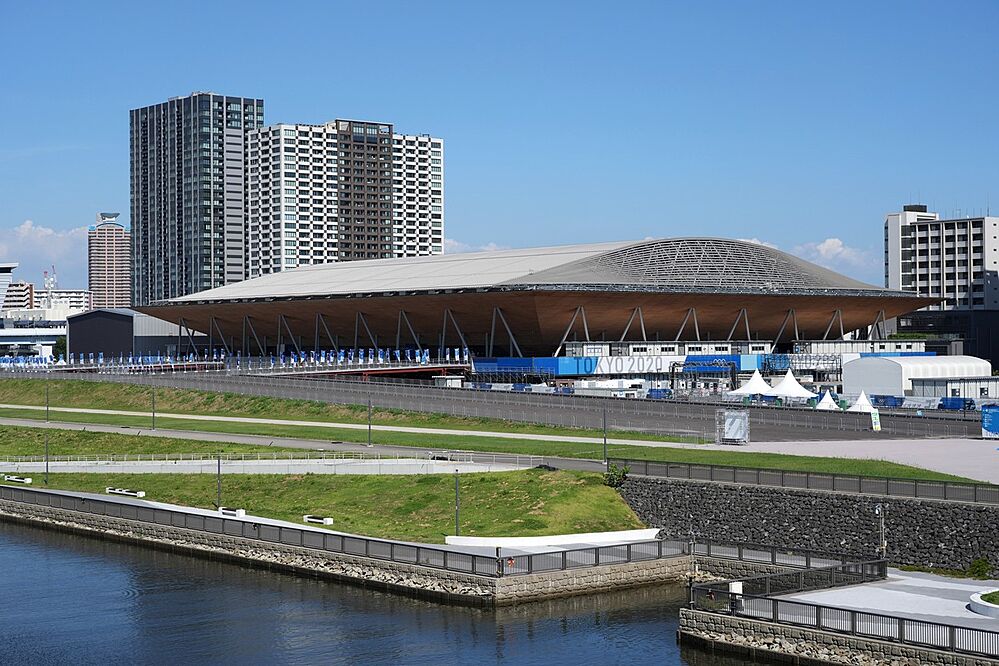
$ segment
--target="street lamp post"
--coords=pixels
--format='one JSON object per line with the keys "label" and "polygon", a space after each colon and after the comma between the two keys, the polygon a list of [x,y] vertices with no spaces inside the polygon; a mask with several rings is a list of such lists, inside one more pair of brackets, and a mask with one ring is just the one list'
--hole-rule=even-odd
{"label": "street lamp post", "polygon": [[219,453],[217,457],[217,498],[216,505],[218,509],[222,507],[221,497],[222,491],[221,460],[221,454]]}
{"label": "street lamp post", "polygon": [[156,387],[152,385],[152,399],[151,403],[152,413],[152,430],[156,430]]}
{"label": "street lamp post", "polygon": [[460,496],[459,473],[457,469],[455,471],[455,536],[460,536]]}
{"label": "street lamp post", "polygon": [[45,419],[48,423],[50,419],[49,406],[49,386],[47,381],[45,384]]}
{"label": "street lamp post", "polygon": [[882,559],[887,559],[887,547],[885,523],[885,507],[879,502],[875,507],[874,511],[879,520],[879,538],[878,551]]}
{"label": "street lamp post", "polygon": [[602,415],[603,433],[603,457],[606,469],[608,463],[607,438],[607,410],[604,406]]}
{"label": "street lamp post", "polygon": [[49,434],[47,430],[45,433],[45,441],[44,439],[45,447],[45,484],[48,485],[49,465]]}
{"label": "street lamp post", "polygon": [[372,446],[372,402],[369,394],[368,401],[368,405],[367,418],[368,423],[367,434],[367,446],[370,447]]}

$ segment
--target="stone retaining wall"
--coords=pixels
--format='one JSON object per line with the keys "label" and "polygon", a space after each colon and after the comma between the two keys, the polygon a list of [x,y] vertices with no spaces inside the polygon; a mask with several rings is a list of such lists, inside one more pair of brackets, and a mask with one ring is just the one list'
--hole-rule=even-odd
{"label": "stone retaining wall", "polygon": [[723,652],[742,657],[748,661],[758,661],[766,663],[790,663],[805,666],[816,664],[843,664],[873,666],[996,666],[999,661],[871,639],[806,628],[796,627],[688,609],[680,609],[679,642],[709,650]]}
{"label": "stone retaining wall", "polygon": [[[541,599],[593,593],[665,582],[686,581],[691,561],[685,556],[672,558],[496,578],[272,543],[267,543],[231,536],[5,500],[0,500],[0,518],[136,543],[210,558],[236,561],[262,567],[321,577],[453,603],[491,606],[512,604]],[[703,568],[706,572],[727,571],[728,560],[704,560]]]}
{"label": "stone retaining wall", "polygon": [[695,537],[723,541],[766,543],[782,547],[846,553],[866,557],[876,554],[879,538],[879,521],[873,510],[876,504],[884,505],[889,559],[892,563],[966,570],[976,558],[985,557],[995,568],[999,566],[999,506],[770,487],[637,476],[631,475],[620,488],[622,495],[643,522],[663,529],[670,538],[688,538],[692,532]]}

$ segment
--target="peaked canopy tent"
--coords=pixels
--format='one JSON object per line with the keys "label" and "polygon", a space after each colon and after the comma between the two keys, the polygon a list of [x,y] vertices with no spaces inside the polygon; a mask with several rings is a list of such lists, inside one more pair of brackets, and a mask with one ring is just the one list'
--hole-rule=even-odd
{"label": "peaked canopy tent", "polygon": [[815,408],[818,410],[839,410],[840,408],[838,404],[833,399],[829,390],[826,390],[822,398],[817,404]]}
{"label": "peaked canopy tent", "polygon": [[745,396],[760,395],[767,394],[772,388],[761,375],[759,370],[754,370],[752,377],[745,383],[737,389],[730,391],[729,395]]}
{"label": "peaked canopy tent", "polygon": [[846,410],[849,412],[871,412],[875,409],[864,391],[861,392],[857,400]]}
{"label": "peaked canopy tent", "polygon": [[801,386],[794,376],[792,371],[789,368],[783,379],[774,386],[766,395],[773,397],[808,399],[817,397],[817,394]]}

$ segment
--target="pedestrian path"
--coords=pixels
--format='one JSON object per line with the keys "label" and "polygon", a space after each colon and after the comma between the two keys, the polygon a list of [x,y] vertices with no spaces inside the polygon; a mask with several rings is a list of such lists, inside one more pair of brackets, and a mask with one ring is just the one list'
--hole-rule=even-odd
{"label": "pedestrian path", "polygon": [[[372,431],[435,435],[478,437],[557,442],[593,444],[603,444],[603,438],[565,435],[472,430],[406,426],[380,425],[370,425]],[[180,414],[176,413],[156,412],[156,418],[187,420],[205,422],[218,422],[299,427],[358,430],[365,431],[370,427],[366,424],[335,422],[327,422],[213,415]],[[50,407],[49,412],[139,417],[152,419],[152,412],[84,408]],[[613,438],[608,438],[608,444],[639,445],[649,446],[672,445],[676,443]],[[45,406],[0,404],[0,409],[11,409],[45,411]]]}

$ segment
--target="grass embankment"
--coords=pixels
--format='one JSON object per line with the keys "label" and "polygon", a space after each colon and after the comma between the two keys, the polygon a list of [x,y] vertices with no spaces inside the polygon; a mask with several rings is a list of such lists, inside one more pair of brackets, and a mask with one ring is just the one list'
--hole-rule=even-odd
{"label": "grass embankment", "polygon": [[[156,387],[156,412],[170,413],[313,421],[324,423],[367,424],[367,406],[332,404],[317,401],[285,399],[186,389]],[[3,378],[0,382],[0,404],[45,405],[45,390],[48,385],[50,406],[150,412],[152,389],[148,386],[75,380],[13,379]],[[372,424],[379,425],[494,431],[519,433],[602,437],[602,431],[594,429],[548,426],[516,422],[492,418],[467,417],[379,408],[372,410]],[[652,441],[671,441],[694,442],[697,437],[675,437],[649,433],[614,430],[614,437]],[[150,422],[147,417],[141,425],[148,428]]]}
{"label": "grass embankment", "polygon": [[0,456],[40,456],[45,454],[45,439],[48,434],[48,451],[51,456],[96,456],[134,454],[184,454],[247,453],[292,452],[305,453],[302,449],[283,447],[271,447],[249,444],[189,440],[175,438],[81,431],[0,426]]}
{"label": "grass embankment", "polygon": [[[300,523],[304,513],[334,517],[333,529],[377,537],[442,543],[445,535],[454,533],[454,477],[450,475],[388,476],[304,475],[223,475],[223,504],[247,509],[248,513]],[[527,471],[460,475],[461,510],[460,523],[462,536],[533,536],[640,528],[644,527],[616,491],[604,485],[598,473]],[[49,474],[49,488],[102,493],[107,485],[145,490],[147,500],[213,509],[217,483],[214,475],[134,474]],[[41,475],[35,475],[35,484],[42,489]]]}
{"label": "grass embankment", "polygon": [[999,605],[999,591],[995,591],[984,595],[982,595],[982,600],[987,603]]}

